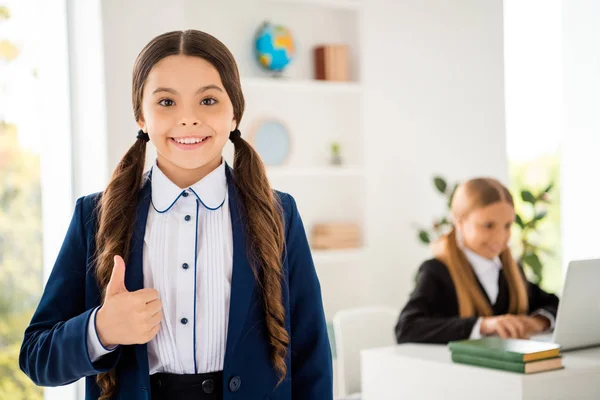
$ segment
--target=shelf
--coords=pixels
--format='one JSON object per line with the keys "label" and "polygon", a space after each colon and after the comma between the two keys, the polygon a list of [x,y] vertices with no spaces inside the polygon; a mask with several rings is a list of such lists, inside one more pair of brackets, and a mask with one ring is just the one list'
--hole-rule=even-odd
{"label": "shelf", "polygon": [[268,0],[272,3],[282,4],[305,5],[309,5],[340,9],[349,10],[357,10],[361,8],[363,1],[357,0]]}
{"label": "shelf", "polygon": [[286,77],[276,78],[246,77],[241,80],[243,89],[283,90],[290,91],[313,91],[337,93],[342,93],[346,94],[351,93],[362,94],[362,85],[356,82],[347,82],[327,81],[303,79],[285,78]]}
{"label": "shelf", "polygon": [[267,167],[267,177],[272,178],[307,177],[315,178],[344,177],[363,177],[367,174],[363,168],[355,167],[337,167],[332,166],[328,167],[299,168],[285,167]]}
{"label": "shelf", "polygon": [[361,259],[365,254],[365,250],[362,248],[351,248],[353,249],[330,250],[311,250],[313,258],[315,264],[328,263],[334,263],[353,262]]}

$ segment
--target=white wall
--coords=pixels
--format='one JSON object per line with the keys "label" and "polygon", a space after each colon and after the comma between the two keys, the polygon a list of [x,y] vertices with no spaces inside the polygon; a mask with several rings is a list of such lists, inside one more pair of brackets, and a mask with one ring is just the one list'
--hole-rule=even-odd
{"label": "white wall", "polygon": [[363,69],[367,92],[365,116],[368,133],[368,161],[373,173],[372,185],[369,192],[371,213],[370,239],[374,248],[372,260],[367,267],[372,274],[371,299],[397,307],[403,305],[412,286],[414,272],[430,252],[418,244],[412,223],[427,223],[444,210],[444,204],[434,191],[431,179],[434,174],[442,174],[451,180],[464,179],[478,175],[494,176],[507,183],[507,163],[505,147],[503,68],[503,10],[501,0],[369,0],[365,16]]}
{"label": "white wall", "polygon": [[600,250],[597,229],[600,224],[600,187],[597,182],[598,171],[600,171],[600,160],[598,153],[600,146],[600,50],[600,1],[569,0],[563,2],[563,98],[564,102],[563,141],[563,149],[561,170],[562,234],[564,257],[565,263],[573,259],[600,257]]}
{"label": "white wall", "polygon": [[[513,162],[530,161],[540,156],[557,152],[560,142],[562,115],[562,0],[504,0],[505,80],[507,151],[509,159]],[[531,29],[533,20],[535,20],[535,29]]]}
{"label": "white wall", "polygon": [[[428,256],[428,251],[417,243],[412,222],[426,223],[445,208],[431,185],[431,177],[439,172],[452,180],[481,175],[495,176],[506,183],[507,173],[504,131],[503,48],[502,2],[498,0],[388,0],[367,0],[364,9],[361,74],[365,83],[365,119],[367,157],[370,179],[368,194],[370,219],[367,234],[372,251],[365,267],[364,298],[366,303],[384,303],[400,307],[412,286],[412,276],[421,261]],[[152,37],[169,30],[186,29],[193,21],[184,15],[186,0],[160,1],[130,1],[106,0],[102,3],[108,142],[108,165],[111,170],[134,139],[136,131],[131,109],[131,72],[135,56]],[[231,29],[237,26],[232,18]],[[208,4],[205,12],[212,12]]]}

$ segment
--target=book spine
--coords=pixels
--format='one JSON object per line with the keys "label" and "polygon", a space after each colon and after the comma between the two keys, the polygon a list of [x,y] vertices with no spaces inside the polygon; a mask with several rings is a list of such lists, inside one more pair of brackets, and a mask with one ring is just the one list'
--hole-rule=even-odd
{"label": "book spine", "polygon": [[318,80],[326,80],[325,71],[325,50],[324,46],[319,46],[314,49],[315,72],[315,78]]}
{"label": "book spine", "polygon": [[341,46],[341,59],[340,80],[343,81],[349,81],[349,51],[348,46],[344,45],[345,46]]}
{"label": "book spine", "polygon": [[504,351],[495,349],[491,349],[483,347],[477,347],[469,345],[464,345],[458,342],[452,342],[449,344],[449,348],[452,353],[457,353],[474,356],[482,357],[504,361],[523,363],[523,355],[521,354],[509,352]]}
{"label": "book spine", "polygon": [[456,363],[466,364],[471,365],[494,369],[514,372],[521,373],[525,373],[525,364],[522,363],[505,361],[489,358],[478,357],[472,356],[466,354],[452,353],[452,361]]}
{"label": "book spine", "polygon": [[331,81],[334,73],[334,60],[333,47],[330,45],[326,45],[325,48],[325,54],[324,58],[325,62],[325,80]]}
{"label": "book spine", "polygon": [[332,80],[337,81],[341,81],[342,58],[340,45],[335,45],[334,47],[333,45],[334,59],[334,75],[332,79]]}

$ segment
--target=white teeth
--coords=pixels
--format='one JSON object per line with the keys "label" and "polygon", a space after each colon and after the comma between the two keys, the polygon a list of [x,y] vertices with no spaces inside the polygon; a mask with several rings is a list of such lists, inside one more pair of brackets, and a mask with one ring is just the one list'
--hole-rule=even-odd
{"label": "white teeth", "polygon": [[194,144],[202,142],[208,138],[209,137],[206,137],[202,139],[198,138],[192,138],[174,139],[174,140],[179,143],[184,144]]}

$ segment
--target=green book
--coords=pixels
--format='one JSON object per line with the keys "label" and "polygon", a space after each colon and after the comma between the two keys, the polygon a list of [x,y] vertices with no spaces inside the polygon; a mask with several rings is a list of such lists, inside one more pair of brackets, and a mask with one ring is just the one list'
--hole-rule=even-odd
{"label": "green book", "polygon": [[563,368],[562,363],[562,356],[544,360],[525,363],[521,362],[515,362],[479,357],[466,354],[452,353],[452,361],[456,363],[466,364],[488,368],[515,372],[525,374],[529,374],[553,370],[559,369]]}
{"label": "green book", "polygon": [[558,357],[560,354],[560,347],[558,344],[518,339],[503,339],[496,337],[486,337],[481,339],[471,340],[466,340],[450,342],[448,346],[453,354],[462,354],[492,359],[516,362],[521,363]]}

